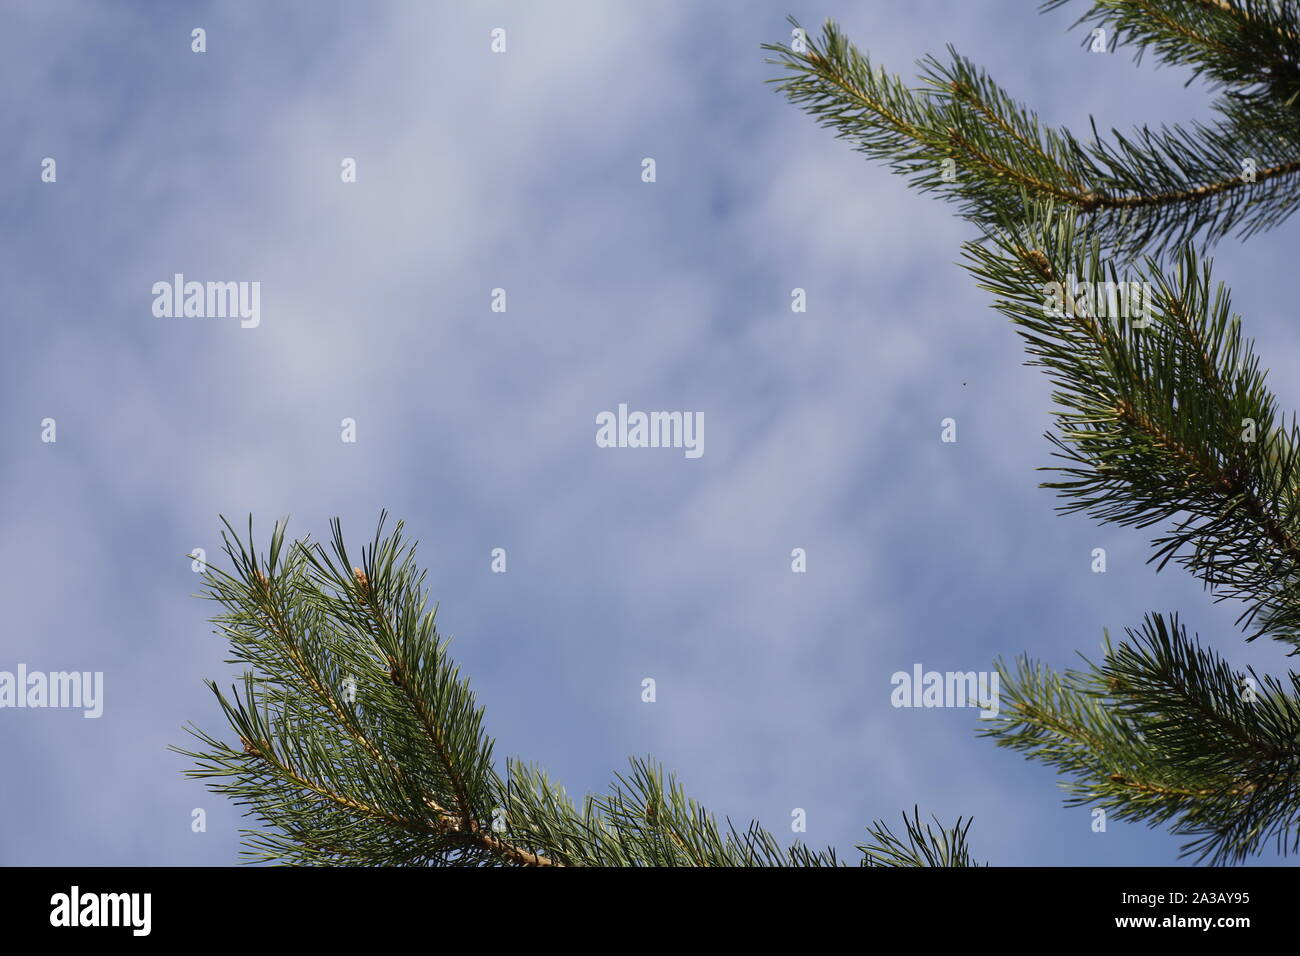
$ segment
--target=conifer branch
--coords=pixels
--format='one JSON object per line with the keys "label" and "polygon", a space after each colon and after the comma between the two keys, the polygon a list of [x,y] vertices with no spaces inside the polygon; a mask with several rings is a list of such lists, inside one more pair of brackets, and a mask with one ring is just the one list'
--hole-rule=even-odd
{"label": "conifer branch", "polygon": [[[998,296],[994,307],[1014,321],[1034,365],[1043,366],[1056,386],[1057,432],[1048,436],[1069,466],[1055,468],[1064,480],[1044,483],[1067,499],[1062,512],[1083,511],[1102,521],[1142,527],[1176,520],[1170,532],[1153,540],[1155,563],[1176,561],[1204,580],[1219,601],[1234,597],[1247,603],[1241,619],[1253,638],[1266,633],[1300,648],[1300,496],[1300,437],[1294,416],[1287,427],[1224,287],[1213,284],[1210,268],[1187,249],[1172,274],[1153,258],[1122,280],[1094,244],[1079,236],[1075,213],[1027,203],[1032,213],[1024,225],[1011,224],[966,247],[966,264],[982,287]],[[1140,315],[1114,316],[1114,304],[1063,310],[1049,309],[1055,283],[1091,289],[1148,287],[1152,292]]]}
{"label": "conifer branch", "polygon": [[[1266,633],[1300,651],[1300,431],[1281,414],[1223,285],[1215,286],[1199,251],[1234,231],[1243,238],[1284,221],[1300,203],[1300,5],[1259,0],[1095,0],[1078,22],[1107,27],[1122,42],[1203,76],[1219,93],[1217,122],[1100,137],[1094,120],[1087,142],[1048,127],[949,47],[949,61],[922,60],[922,88],[913,91],[873,66],[831,22],[806,50],[769,44],[788,74],[771,82],[819,121],[923,190],[951,198],[982,235],[965,247],[966,266],[1016,326],[1033,364],[1044,368],[1055,386],[1058,481],[1046,483],[1065,499],[1060,511],[1084,511],[1100,521],[1167,529],[1153,540],[1153,563],[1180,563],[1204,582],[1216,600],[1239,599],[1249,640]],[[1272,839],[1282,853],[1300,847],[1299,677],[1291,674],[1289,691],[1273,678],[1249,677],[1260,693],[1242,694],[1240,676],[1157,614],[1091,671],[1061,675],[1023,659],[1014,674],[1001,665],[1005,703],[989,736],[1067,774],[1069,798],[1195,837],[1184,850],[1215,862],[1238,862]],[[1114,291],[1137,287],[1145,293],[1137,315],[1114,305]],[[1088,298],[1088,290],[1106,289],[1107,300]]]}
{"label": "conifer branch", "polygon": [[1237,76],[1237,90],[1218,104],[1222,117],[1214,123],[1140,128],[1128,137],[1113,130],[1111,141],[1102,138],[1094,123],[1089,140],[1081,142],[1067,130],[1052,130],[950,46],[947,63],[928,57],[920,61],[922,86],[914,90],[876,66],[845,37],[834,22],[826,23],[820,41],[808,36],[804,51],[777,44],[764,45],[787,74],[769,79],[789,99],[871,158],[881,160],[923,192],[933,191],[959,204],[962,215],[985,228],[1023,212],[1023,198],[1072,207],[1089,218],[1089,230],[1107,248],[1128,258],[1144,251],[1157,255],[1198,238],[1207,245],[1235,232],[1245,237],[1286,220],[1300,201],[1295,185],[1300,169],[1300,112],[1243,92],[1256,74]]}
{"label": "conifer branch", "polygon": [[[1138,63],[1148,49],[1168,65],[1191,67],[1193,78],[1202,77],[1237,101],[1260,106],[1271,101],[1291,105],[1300,87],[1300,7],[1291,0],[1089,0],[1090,6],[1074,24],[1111,29],[1115,44],[1133,47]],[[1071,4],[1075,0],[1048,0],[1040,5],[1045,12]]]}
{"label": "conifer branch", "polygon": [[999,661],[1004,707],[982,734],[1035,760],[1051,764],[1072,780],[1065,785],[1068,805],[1100,807],[1117,818],[1141,820],[1193,838],[1182,852],[1217,865],[1241,860],[1271,842],[1283,855],[1300,847],[1300,678],[1292,674],[1286,686],[1270,677],[1232,670],[1222,659],[1189,637],[1176,618],[1153,614],[1117,648],[1106,639],[1102,663],[1058,674],[1022,656],[1014,669]]}
{"label": "conifer branch", "polygon": [[[525,866],[842,866],[834,849],[813,850],[797,842],[785,847],[755,822],[743,830],[718,822],[649,759],[634,760],[608,794],[586,797],[581,811],[537,769],[508,760],[504,777],[496,771],[481,712],[438,635],[412,545],[403,543],[401,523],[386,537],[382,515],[374,539],[354,566],[336,520],[329,551],[305,539],[285,545],[283,523],[277,523],[266,558],[255,553],[251,519],[246,541],[227,522],[222,544],[234,570],[206,569],[204,594],[224,607],[213,621],[231,644],[234,662],[246,665],[242,689],[225,693],[208,683],[240,744],[236,747],[193,727],[200,750],[178,750],[197,761],[189,773],[247,808],[266,828],[244,832],[249,861],[319,864]],[[862,849],[861,866],[973,866],[966,839],[969,820],[951,829],[911,826],[898,838],[879,820],[870,829],[877,843]]]}

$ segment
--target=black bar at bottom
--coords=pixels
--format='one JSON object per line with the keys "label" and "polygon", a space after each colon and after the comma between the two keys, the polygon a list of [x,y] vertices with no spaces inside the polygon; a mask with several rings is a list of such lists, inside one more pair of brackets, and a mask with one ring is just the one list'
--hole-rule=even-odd
{"label": "black bar at bottom", "polygon": [[796,870],[593,870],[273,868],[58,868],[7,868],[0,875],[9,886],[0,894],[0,922],[7,939],[48,934],[131,943],[143,939],[314,943],[333,946],[388,938],[384,928],[438,945],[467,934],[523,941],[569,943],[596,938],[620,946],[642,937],[648,946],[669,943],[680,925],[730,940],[788,929],[806,937],[885,939],[877,934],[905,929],[919,939],[992,943],[1043,930],[1041,940],[1063,940],[1106,936],[1154,939],[1198,934],[1228,943],[1253,930],[1286,931],[1295,907],[1288,868],[1043,868]]}

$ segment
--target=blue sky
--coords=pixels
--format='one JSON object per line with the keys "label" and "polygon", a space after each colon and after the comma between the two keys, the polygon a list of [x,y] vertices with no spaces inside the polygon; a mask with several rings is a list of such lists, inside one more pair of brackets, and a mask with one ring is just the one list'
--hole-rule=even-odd
{"label": "blue sky", "polygon": [[[1094,834],[1088,809],[1064,809],[1052,772],[976,737],[975,711],[893,709],[889,676],[900,669],[979,670],[1024,650],[1060,668],[1152,610],[1173,610],[1234,663],[1284,673],[1277,645],[1244,645],[1231,606],[1215,606],[1185,574],[1152,572],[1142,533],[1057,516],[1034,468],[1049,463],[1050,388],[956,260],[970,227],[822,130],[772,91],[760,43],[788,39],[787,13],[813,28],[829,16],[893,71],[951,42],[1052,123],[1119,127],[1208,116],[1209,96],[1180,72],[1084,51],[1069,9],[1041,17],[1028,2],[877,2],[87,3],[7,3],[0,35],[2,364],[0,669],[104,671],[105,714],[96,721],[65,710],[0,710],[0,863],[229,865],[238,859],[238,811],[183,776],[184,723],[222,728],[203,679],[230,674],[185,553],[218,550],[219,513],[322,537],[333,515],[359,540],[387,507],[418,541],[443,628],[485,708],[498,753],[537,762],[575,794],[601,789],[632,754],[654,754],[711,810],[787,833],[792,807],[808,811],[808,842],[850,850],[871,820],[918,806],[946,821],[972,814],[975,853],[995,864],[1157,865],[1177,862],[1178,838],[1122,822]],[[1295,224],[1215,254],[1284,407],[1297,405],[1288,265]],[[707,452],[596,448],[594,415],[618,405],[703,411]],[[193,279],[260,281],[262,322],[153,316],[151,286],[180,272]],[[489,554],[506,547],[509,572],[491,574]],[[1094,547],[1108,549],[1108,573],[1090,573]],[[507,53],[488,51],[493,27],[507,29]],[[790,573],[793,547],[807,549],[808,573]],[[58,183],[40,182],[42,158],[57,159]],[[340,182],[342,158],[358,160],[358,182]],[[807,289],[808,312],[790,312],[793,287]],[[958,420],[958,443],[939,441],[945,417]],[[190,832],[192,808],[208,811],[207,833]],[[341,419],[357,420],[357,443],[340,442]],[[192,28],[207,30],[207,53],[190,52]],[[507,313],[488,308],[495,287],[508,290]],[[45,417],[57,420],[58,442],[39,440]],[[657,703],[640,701],[645,676],[657,681]],[[645,156],[657,160],[657,182],[640,181]]]}

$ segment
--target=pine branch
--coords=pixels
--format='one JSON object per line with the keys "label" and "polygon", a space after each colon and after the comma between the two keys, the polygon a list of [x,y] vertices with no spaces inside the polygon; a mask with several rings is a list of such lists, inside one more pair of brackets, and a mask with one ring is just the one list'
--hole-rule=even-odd
{"label": "pine branch", "polygon": [[[1224,288],[1212,282],[1211,267],[1187,249],[1172,274],[1149,257],[1143,269],[1121,278],[1101,254],[1100,245],[1079,234],[1075,214],[1029,203],[1032,217],[966,246],[966,264],[983,287],[998,297],[995,307],[1014,321],[1034,365],[1044,367],[1056,388],[1057,433],[1049,437],[1068,466],[1054,468],[1064,479],[1044,484],[1068,500],[1061,512],[1083,511],[1098,520],[1143,528],[1162,523],[1173,526],[1153,543],[1159,568],[1174,560],[1202,579],[1218,600],[1238,599],[1247,603],[1241,619],[1253,638],[1263,634],[1300,646],[1300,437],[1294,416],[1287,427]],[[1116,301],[1079,302],[1064,314],[1047,306],[1062,287],[1130,290],[1150,288],[1139,315],[1117,316]]]}
{"label": "pine branch", "polygon": [[[834,849],[815,850],[798,843],[786,847],[755,822],[740,831],[728,821],[721,825],[652,760],[638,758],[605,795],[588,796],[580,810],[536,768],[508,760],[504,778],[494,769],[493,742],[484,732],[482,714],[436,628],[413,545],[404,544],[401,525],[384,537],[382,516],[374,538],[354,567],[336,520],[329,551],[305,539],[285,545],[283,522],[276,525],[267,557],[257,556],[250,522],[246,541],[227,522],[222,544],[234,570],[207,569],[204,594],[224,608],[213,620],[232,647],[232,663],[246,665],[242,691],[209,684],[239,744],[230,744],[193,727],[200,750],[178,750],[197,762],[188,773],[246,808],[265,828],[244,832],[245,856],[251,862],[370,865],[532,866],[843,866]],[[912,827],[900,839],[879,821],[871,827],[878,846],[862,848],[864,865],[971,866],[964,822],[950,830]]]}
{"label": "pine branch", "polygon": [[1128,258],[1144,251],[1156,254],[1197,239],[1208,245],[1236,232],[1243,237],[1284,222],[1300,202],[1294,185],[1300,174],[1300,114],[1274,97],[1225,98],[1216,123],[1140,129],[1127,136],[1113,130],[1110,142],[1100,137],[1094,120],[1090,139],[1082,143],[1068,129],[1052,130],[950,46],[948,63],[928,57],[920,62],[922,86],[914,90],[876,66],[846,38],[835,22],[826,23],[820,42],[808,37],[806,51],[769,43],[764,48],[780,55],[770,61],[788,74],[770,79],[787,98],[872,159],[882,161],[922,192],[936,192],[959,205],[961,215],[986,228],[1024,212],[1023,199],[1072,207],[1089,219],[1089,230],[1109,249]]}
{"label": "pine branch", "polygon": [[967,844],[967,834],[971,821],[962,822],[960,818],[952,829],[946,829],[936,821],[938,833],[928,824],[922,824],[918,808],[914,807],[913,815],[910,819],[904,814],[905,839],[900,839],[882,823],[878,822],[870,828],[870,835],[874,842],[857,846],[863,853],[863,866],[912,867],[976,867]]}
{"label": "pine branch", "polygon": [[1272,677],[1233,671],[1221,658],[1189,639],[1177,619],[1149,614],[1141,629],[1125,631],[1130,639],[1113,648],[1107,636],[1102,664],[1060,674],[1021,657],[1014,671],[999,661],[1003,701],[999,715],[981,734],[1075,778],[1065,786],[1068,806],[1098,806],[1119,819],[1141,820],[1193,838],[1182,851],[1216,865],[1240,861],[1271,841],[1282,854],[1300,849],[1300,678],[1292,674],[1287,688]]}
{"label": "pine branch", "polygon": [[[1286,220],[1300,201],[1300,15],[1297,5],[1250,0],[1095,0],[1079,22],[1104,25],[1122,40],[1204,78],[1220,93],[1217,122],[1117,133],[1080,142],[1067,130],[1053,131],[950,47],[949,62],[922,60],[924,87],[913,91],[872,65],[831,22],[805,51],[769,44],[789,74],[773,80],[787,97],[863,152],[909,178],[914,186],[954,201],[983,236],[965,247],[967,265],[1016,325],[1034,365],[1042,366],[1054,383],[1061,480],[1047,483],[1065,499],[1060,511],[1083,511],[1103,522],[1168,529],[1153,541],[1159,568],[1174,560],[1202,579],[1217,600],[1240,599],[1250,640],[1264,633],[1300,648],[1300,433],[1282,417],[1227,294],[1196,251],[1234,232],[1244,238]],[[1065,786],[1073,803],[1098,802],[1108,810],[1195,837],[1184,849],[1216,862],[1241,860],[1272,838],[1283,852],[1300,847],[1297,675],[1288,693],[1270,677],[1247,707],[1239,676],[1157,616],[1091,671],[1061,675],[1023,658],[1014,676],[1001,667],[1007,703],[990,735],[1075,779]],[[1116,266],[1146,251],[1146,259],[1121,278]],[[1168,269],[1158,259],[1173,251]]]}
{"label": "pine branch", "polygon": [[[1241,103],[1280,103],[1293,107],[1300,90],[1300,4],[1275,0],[1091,0],[1091,7],[1075,22],[1110,29],[1115,45],[1133,46],[1138,63],[1147,50],[1153,51],[1165,64],[1190,67],[1193,79],[1201,78]],[[1046,11],[1069,5],[1074,0],[1046,0],[1040,7]]]}

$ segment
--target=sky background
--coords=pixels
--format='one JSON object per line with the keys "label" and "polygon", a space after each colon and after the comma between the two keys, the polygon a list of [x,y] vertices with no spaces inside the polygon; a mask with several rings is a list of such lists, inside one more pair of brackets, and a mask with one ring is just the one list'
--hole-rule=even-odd
{"label": "sky background", "polygon": [[[1173,610],[1234,664],[1285,673],[1280,645],[1243,643],[1232,606],[1216,605],[1179,569],[1154,573],[1144,533],[1059,515],[1035,468],[1049,463],[1050,387],[956,259],[972,229],[940,203],[864,159],[774,92],[760,43],[789,40],[788,13],[813,29],[829,16],[892,71],[952,43],[1051,123],[1108,128],[1209,117],[1209,95],[1182,72],[1085,51],[1071,8],[1042,16],[1025,0],[844,2],[113,3],[9,2],[0,11],[0,436],[0,669],[104,671],[104,716],[86,721],[77,710],[0,710],[0,863],[233,865],[239,858],[239,811],[184,776],[185,723],[225,730],[204,680],[232,674],[186,552],[219,553],[219,513],[268,531],[286,513],[291,534],[324,537],[334,515],[358,546],[386,507],[418,541],[443,630],[485,709],[498,754],[537,762],[574,795],[603,789],[633,754],[654,754],[712,811],[788,835],[792,808],[807,810],[807,842],[852,853],[869,821],[919,807],[946,822],[971,814],[975,854],[996,865],[1156,865],[1178,863],[1179,838],[1120,821],[1094,834],[1088,808],[1065,809],[1053,771],[977,737],[976,710],[892,708],[890,675],[899,670],[988,670],[996,657],[1027,653],[1063,668],[1151,610]],[[1297,406],[1292,224],[1215,254],[1284,407]],[[704,412],[706,453],[596,448],[594,415],[618,406]],[[261,323],[153,316],[151,286],[179,271],[191,279],[261,281]],[[340,182],[342,158],[357,158],[358,183]],[[507,29],[507,53],[489,52],[492,28]],[[807,549],[808,573],[791,573],[792,548]],[[495,547],[508,549],[508,573],[490,573]],[[1090,572],[1094,547],[1108,550],[1108,573]],[[45,156],[58,160],[58,183],[39,180]],[[807,289],[807,313],[790,312],[792,288]],[[58,443],[40,441],[43,418],[57,419]],[[945,417],[957,419],[958,443],[939,441]],[[507,289],[508,312],[489,310],[494,287]],[[207,53],[189,50],[195,26],[207,29]],[[641,702],[642,678],[657,680],[658,702]],[[207,832],[190,832],[194,807],[208,811]],[[339,441],[345,417],[357,420],[357,443]],[[640,181],[645,156],[657,160],[657,183]]]}

